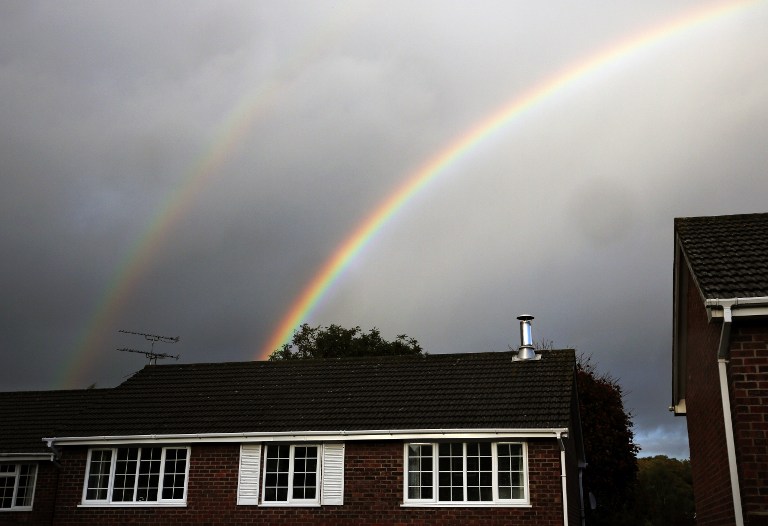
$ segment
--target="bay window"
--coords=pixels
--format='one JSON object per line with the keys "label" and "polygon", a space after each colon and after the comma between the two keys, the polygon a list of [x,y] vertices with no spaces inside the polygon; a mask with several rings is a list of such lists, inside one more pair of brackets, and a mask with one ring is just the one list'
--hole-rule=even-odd
{"label": "bay window", "polygon": [[444,442],[440,443],[405,443],[405,503],[412,505],[519,505],[527,504],[527,467],[526,448],[524,443],[501,442]]}
{"label": "bay window", "polygon": [[83,504],[88,505],[110,504],[117,505],[142,505],[148,503],[155,505],[177,505],[185,503],[189,461],[189,447],[131,447],[127,447],[93,449],[89,450],[85,485],[83,495]]}

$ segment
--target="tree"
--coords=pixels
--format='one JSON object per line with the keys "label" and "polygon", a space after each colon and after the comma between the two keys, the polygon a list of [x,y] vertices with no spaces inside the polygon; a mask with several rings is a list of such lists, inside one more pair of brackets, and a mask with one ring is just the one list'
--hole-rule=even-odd
{"label": "tree", "polygon": [[690,462],[686,460],[679,460],[662,455],[638,459],[638,483],[636,499],[637,512],[645,517],[645,524],[656,526],[691,526],[695,525],[694,512],[694,502]]}
{"label": "tree", "polygon": [[639,524],[637,515],[633,511],[633,500],[637,477],[637,455],[639,448],[634,442],[631,414],[624,409],[622,389],[617,380],[608,375],[597,371],[590,358],[580,355],[577,361],[576,374],[586,460],[588,465],[584,473],[585,495],[593,494],[597,506],[592,510],[587,497],[588,525],[622,525]]}
{"label": "tree", "polygon": [[362,333],[360,326],[350,329],[346,329],[334,324],[327,327],[312,327],[305,323],[301,325],[299,330],[294,331],[291,342],[272,352],[268,360],[288,360],[295,359],[357,357],[398,355],[425,355],[416,339],[404,335],[398,335],[394,341],[388,341],[382,338],[378,329],[374,328],[366,333]]}

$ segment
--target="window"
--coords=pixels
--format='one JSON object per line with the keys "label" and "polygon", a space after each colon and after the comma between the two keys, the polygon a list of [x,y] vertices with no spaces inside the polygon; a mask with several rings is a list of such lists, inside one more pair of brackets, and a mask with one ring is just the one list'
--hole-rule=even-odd
{"label": "window", "polygon": [[527,504],[526,449],[524,443],[503,443],[481,442],[449,443],[411,443],[405,445],[405,503],[419,505],[442,505],[459,504],[464,505]]}
{"label": "window", "polygon": [[241,444],[237,501],[237,505],[296,506],[343,505],[344,487],[344,459],[345,443],[330,442],[321,444],[278,444],[272,443],[265,445],[254,443]]}
{"label": "window", "polygon": [[265,453],[264,488],[263,503],[282,503],[305,504],[319,503],[318,495],[319,467],[317,445],[267,445]]}
{"label": "window", "polygon": [[140,505],[145,503],[168,504],[184,504],[186,497],[186,486],[189,463],[189,447],[120,447],[108,449],[93,449],[89,451],[88,464],[83,499],[84,504],[105,504]]}
{"label": "window", "polygon": [[31,510],[34,493],[37,470],[37,464],[0,464],[0,510],[7,510],[16,511]]}

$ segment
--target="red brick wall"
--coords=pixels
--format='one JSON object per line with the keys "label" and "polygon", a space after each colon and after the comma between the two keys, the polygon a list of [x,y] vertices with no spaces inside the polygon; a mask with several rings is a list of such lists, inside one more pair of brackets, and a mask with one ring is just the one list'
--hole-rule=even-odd
{"label": "red brick wall", "polygon": [[685,279],[688,279],[687,318],[687,360],[686,399],[687,421],[694,494],[698,526],[734,524],[734,514],[725,436],[717,357],[721,326],[717,321],[708,322],[704,303],[695,285],[686,271]]}
{"label": "red brick wall", "polygon": [[746,524],[752,526],[768,524],[768,319],[735,318],[732,326],[729,367],[732,411],[737,459],[739,470],[743,511]]}
{"label": "red brick wall", "polygon": [[308,508],[236,506],[239,453],[239,444],[194,444],[191,449],[187,504],[186,508],[78,508],[83,487],[87,449],[80,447],[63,448],[60,490],[56,511],[55,524],[59,526],[127,524],[143,525],[204,524],[240,524],[349,525],[476,525],[527,524],[541,526],[562,525],[562,491],[560,475],[560,451],[556,440],[534,440],[529,443],[529,478],[532,507],[524,508],[410,508],[402,507],[403,493],[403,444],[395,441],[367,442],[350,442],[346,443],[344,505]]}
{"label": "red brick wall", "polygon": [[55,503],[58,469],[50,462],[40,462],[38,465],[38,470],[33,503],[33,509],[30,511],[14,511],[10,512],[4,511],[0,512],[0,526],[6,526],[23,524],[24,525],[46,525],[51,523]]}

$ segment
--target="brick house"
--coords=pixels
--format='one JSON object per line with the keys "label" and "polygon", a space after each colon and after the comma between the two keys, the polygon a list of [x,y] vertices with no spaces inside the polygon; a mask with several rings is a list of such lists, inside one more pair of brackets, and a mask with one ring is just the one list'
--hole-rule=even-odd
{"label": "brick house", "polygon": [[671,410],[677,415],[686,416],[687,421],[697,520],[700,525],[731,524],[752,526],[768,524],[768,213],[727,216],[680,218],[675,220],[673,376],[673,397]]}
{"label": "brick house", "polygon": [[41,439],[68,424],[91,399],[100,395],[103,390],[72,390],[66,391],[14,392],[0,393],[0,524],[52,524],[59,470],[55,462],[55,452]]}
{"label": "brick house", "polygon": [[[38,503],[48,511],[28,523],[61,525],[112,524],[405,524],[531,524],[549,526],[581,523],[580,467],[584,467],[572,350],[539,351],[523,348],[518,352],[429,355],[425,356],[147,366],[116,388],[103,390],[83,403],[79,413],[39,440],[52,448],[41,462],[56,468],[55,490],[45,487],[40,477],[31,513],[37,513]],[[53,503],[37,501],[39,496],[54,494]]]}

